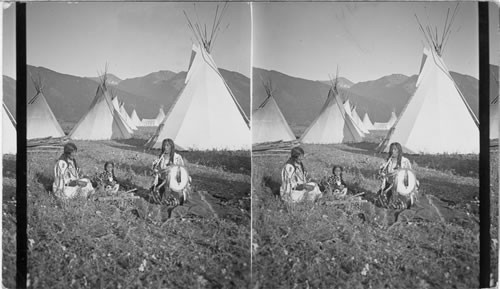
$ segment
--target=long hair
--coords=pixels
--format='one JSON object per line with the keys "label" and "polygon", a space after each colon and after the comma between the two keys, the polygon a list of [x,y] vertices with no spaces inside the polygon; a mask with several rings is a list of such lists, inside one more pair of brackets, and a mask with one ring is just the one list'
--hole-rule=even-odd
{"label": "long hair", "polygon": [[164,154],[165,152],[165,148],[167,144],[170,146],[169,161],[171,163],[173,163],[174,159],[175,149],[175,145],[173,140],[169,138],[165,139],[164,139],[162,143],[160,156]]}
{"label": "long hair", "polygon": [[63,149],[63,153],[59,158],[59,160],[62,160],[66,162],[67,163],[69,163],[69,160],[72,160],[75,166],[75,169],[78,170],[78,166],[76,160],[72,155],[73,152],[77,152],[78,151],[77,147],[74,143],[68,142],[70,143],[65,144]]}
{"label": "long hair", "polygon": [[401,144],[397,142],[393,142],[395,143],[391,143],[389,149],[389,154],[387,160],[388,162],[391,157],[392,159],[392,151],[395,146],[398,150],[398,152],[396,168],[400,168],[401,166],[402,159],[403,155],[403,152]]}
{"label": "long hair", "polygon": [[300,161],[298,159],[300,155],[304,155],[305,152],[304,151],[301,147],[296,147],[292,148],[290,157],[286,163],[289,164],[293,165],[295,167],[296,163],[300,165],[303,172],[305,173],[305,169],[303,163]]}
{"label": "long hair", "polygon": [[335,175],[335,171],[338,167],[340,170],[341,171],[339,176],[342,181],[343,179],[343,170],[342,166],[336,165],[334,165],[332,169],[332,173],[334,177]]}
{"label": "long hair", "polygon": [[111,172],[113,179],[117,180],[116,179],[114,171],[115,166],[113,162],[109,161],[107,161],[104,166],[104,171],[107,172],[107,167],[109,164],[112,165],[112,170]]}

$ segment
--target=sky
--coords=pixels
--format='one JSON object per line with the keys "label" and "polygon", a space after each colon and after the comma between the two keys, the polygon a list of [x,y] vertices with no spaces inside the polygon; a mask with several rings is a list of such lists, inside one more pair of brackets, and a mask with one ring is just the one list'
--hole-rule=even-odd
{"label": "sky", "polygon": [[[354,82],[372,80],[393,73],[412,75],[417,73],[424,43],[414,16],[415,12],[422,21],[442,28],[447,9],[453,9],[456,5],[450,2],[378,3],[279,3],[253,3],[254,66],[278,71],[294,76],[315,80],[325,80],[339,68],[340,74]],[[98,70],[102,70],[105,63],[109,62],[109,72],[123,78],[137,77],[160,70],[183,71],[187,69],[193,38],[182,11],[186,10],[194,18],[196,14],[192,3],[75,3],[28,3],[28,64],[42,66],[64,73],[81,76],[96,76]],[[250,65],[251,20],[249,3],[230,3],[221,30],[212,54],[219,67],[237,71],[249,77]],[[478,77],[477,20],[477,3],[462,3],[443,57],[450,70]],[[4,10],[3,44],[4,74],[15,77],[14,6]],[[493,10],[494,4],[490,4],[491,63],[500,64],[500,39],[498,25],[498,10]],[[211,24],[216,5],[212,3],[196,3],[196,9],[201,21]]]}
{"label": "sky", "polygon": [[[161,70],[170,70],[175,72],[186,71],[188,67],[192,44],[194,40],[193,34],[189,28],[183,11],[185,10],[193,22],[205,23],[211,29],[217,3],[196,3],[196,9],[192,3],[69,3],[27,3],[27,43],[28,65],[41,66],[66,74],[95,77],[108,61],[108,71],[122,79],[141,76]],[[250,38],[251,34],[250,5],[246,3],[230,3],[221,24],[212,55],[218,67],[242,73],[248,77],[250,73]],[[15,50],[13,45],[15,21],[13,6],[4,11],[4,74],[14,76]]]}
{"label": "sky", "polygon": [[[338,65],[340,75],[354,82],[373,80],[386,75],[398,73],[409,75],[417,74],[422,55],[424,40],[414,15],[416,13],[423,24],[429,23],[442,29],[448,7],[452,12],[456,3],[398,3],[394,2],[376,3],[372,2],[356,3],[306,3],[253,3],[254,35],[254,57],[253,66],[261,68],[275,70],[294,76],[314,80],[327,80],[329,74],[334,74]],[[478,38],[477,3],[461,3],[450,38],[443,55],[444,60],[450,70],[478,77]]]}

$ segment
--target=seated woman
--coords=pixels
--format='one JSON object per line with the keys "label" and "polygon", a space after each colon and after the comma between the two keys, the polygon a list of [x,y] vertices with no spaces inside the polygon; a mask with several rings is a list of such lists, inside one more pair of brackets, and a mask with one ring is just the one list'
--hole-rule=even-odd
{"label": "seated woman", "polygon": [[180,166],[185,166],[182,156],[175,152],[175,145],[172,139],[165,139],[162,143],[161,153],[153,163],[152,167],[155,177],[151,190],[155,193],[159,193],[161,201],[168,205],[175,206],[182,204],[187,200],[190,188],[191,179],[190,177],[187,185],[182,192],[182,196],[175,194],[169,194],[169,196],[164,196],[166,192],[168,177],[170,169],[173,165]]}
{"label": "seated woman", "polygon": [[343,179],[343,168],[337,165],[333,167],[332,171],[332,175],[330,176],[326,179],[326,183],[324,183],[327,190],[327,191],[331,192],[334,196],[344,196],[346,195],[348,190],[347,185]]}
{"label": "seated woman", "polygon": [[[385,163],[380,166],[379,173],[382,179],[381,187],[378,193],[380,204],[384,207],[397,210],[401,210],[409,208],[413,203],[416,196],[416,191],[406,195],[398,194],[394,189],[395,184],[394,183],[396,173],[401,169],[412,169],[410,161],[405,157],[403,155],[402,145],[394,141],[389,148],[389,155]],[[416,188],[418,188],[418,181],[416,181]]]}
{"label": "seated woman", "polygon": [[304,151],[301,147],[296,147],[291,150],[291,156],[282,169],[282,184],[280,188],[280,195],[283,200],[289,202],[299,202],[305,200],[310,200],[314,201],[321,197],[322,194],[317,184],[313,182],[308,182],[307,173],[302,162],[304,155]]}
{"label": "seated woman", "polygon": [[114,163],[112,162],[106,162],[104,168],[104,172],[103,172],[99,175],[98,175],[96,180],[98,184],[98,188],[107,193],[109,193],[116,194],[118,191],[120,186],[119,185],[115,176],[114,171]]}
{"label": "seated woman", "polygon": [[76,162],[75,155],[77,151],[77,146],[73,143],[65,143],[63,153],[58,160],[54,168],[54,173],[55,177],[53,185],[53,191],[57,197],[66,198],[72,198],[78,196],[87,197],[94,193],[94,189],[89,179],[80,177],[81,171]]}

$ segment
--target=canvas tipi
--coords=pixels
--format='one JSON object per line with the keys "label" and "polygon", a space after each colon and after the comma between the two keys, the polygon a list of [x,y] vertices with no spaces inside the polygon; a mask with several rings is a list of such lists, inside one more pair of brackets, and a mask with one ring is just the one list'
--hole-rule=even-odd
{"label": "canvas tipi", "polygon": [[133,134],[134,130],[128,123],[123,115],[121,111],[120,103],[118,99],[118,96],[114,95],[114,94],[111,90],[110,96],[111,94],[112,99],[112,103],[115,110],[119,112],[118,115],[118,116],[125,125],[126,129],[129,134]]}
{"label": "canvas tipi", "polygon": [[212,33],[206,31],[202,32],[201,26],[197,24],[193,25],[187,16],[188,22],[198,43],[193,45],[191,60],[185,82],[185,86],[180,93],[153,137],[149,140],[146,146],[152,148],[160,148],[163,139],[170,138],[180,147],[186,149],[206,150],[219,149],[237,150],[242,149],[250,149],[251,139],[250,130],[246,116],[221,75],[210,53],[220,21],[220,17],[224,14],[225,7],[214,22]]}
{"label": "canvas tipi", "polygon": [[449,34],[450,28],[456,13],[456,8],[453,16],[446,21],[442,36],[433,33],[434,29],[425,29],[419,24],[422,31],[432,50],[425,48],[422,61],[423,65],[417,80],[416,89],[414,93],[395,124],[379,147],[381,150],[388,151],[389,143],[399,142],[408,153],[479,153],[479,135],[478,122],[450,74],[441,56]]}
{"label": "canvas tipi", "polygon": [[359,135],[363,138],[365,137],[365,134],[363,130],[358,125],[354,119],[353,117],[353,113],[352,113],[355,106],[351,104],[349,98],[348,98],[344,101],[343,105],[347,116],[346,117],[350,118],[352,123],[353,123],[356,130]]}
{"label": "canvas tipi", "polygon": [[277,104],[276,100],[274,99],[272,85],[270,81],[264,85],[267,97],[252,115],[252,143],[259,143],[275,141],[289,141],[296,140],[295,136],[288,124]]}
{"label": "canvas tipi", "polygon": [[165,117],[165,112],[164,114],[163,106],[161,106],[158,113],[157,117],[155,119],[157,125],[161,124],[163,121]]}
{"label": "canvas tipi", "polygon": [[16,126],[15,128],[16,123],[14,118],[8,109],[4,102],[3,104],[2,115],[2,154],[16,154],[17,150],[17,137]]}
{"label": "canvas tipi", "polygon": [[141,120],[139,118],[135,109],[134,108],[130,116],[130,117],[133,123],[137,126],[141,126],[142,124]]}
{"label": "canvas tipi", "polygon": [[337,89],[337,80],[332,81],[332,86],[329,91],[326,101],[319,115],[311,124],[304,133],[300,139],[302,143],[326,144],[339,143],[349,143],[362,141],[362,137],[356,128],[354,122],[345,109]]}
{"label": "canvas tipi", "polygon": [[126,124],[133,130],[137,130],[137,128],[136,126],[130,118],[127,111],[126,110],[124,104],[124,102],[122,102],[119,109],[120,113],[125,121]]}
{"label": "canvas tipi", "polygon": [[122,119],[118,110],[114,106],[106,86],[106,73],[104,73],[97,89],[96,95],[87,112],[79,121],[69,135],[71,139],[84,140],[99,140],[122,139],[127,139],[131,137],[131,133],[127,130],[127,126]]}
{"label": "canvas tipi", "polygon": [[354,106],[351,112],[351,116],[354,122],[361,132],[363,132],[363,134],[369,134],[369,130],[365,127],[363,122],[359,116],[356,110],[356,106]]}
{"label": "canvas tipi", "polygon": [[57,138],[65,136],[65,134],[62,129],[47,102],[43,93],[43,84],[40,77],[37,79],[32,79],[36,92],[35,96],[28,101],[27,108],[27,121],[26,126],[27,139],[33,139],[51,137]]}
{"label": "canvas tipi", "polygon": [[366,129],[367,128],[369,130],[373,130],[373,124],[370,118],[369,117],[368,113],[365,113],[363,120],[363,123]]}

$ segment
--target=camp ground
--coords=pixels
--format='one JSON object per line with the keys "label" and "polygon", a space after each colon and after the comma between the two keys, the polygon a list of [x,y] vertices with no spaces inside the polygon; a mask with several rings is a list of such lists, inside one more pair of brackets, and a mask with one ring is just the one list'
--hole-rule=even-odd
{"label": "camp ground", "polygon": [[[246,288],[250,282],[250,177],[251,170],[249,110],[249,86],[248,69],[238,62],[241,57],[226,58],[228,51],[239,56],[226,46],[236,34],[240,38],[247,30],[240,31],[237,15],[249,13],[248,5],[211,4],[158,5],[163,12],[152,21],[164,21],[164,15],[174,10],[181,16],[171,23],[171,33],[162,27],[155,32],[160,40],[155,45],[162,45],[161,52],[148,56],[148,48],[129,44],[138,41],[120,32],[107,31],[95,36],[105,43],[127,39],[128,44],[120,49],[129,53],[141,63],[147,59],[162,66],[149,65],[145,71],[131,70],[128,76],[119,77],[125,70],[119,68],[131,64],[115,60],[116,49],[100,52],[107,56],[98,63],[86,57],[100,49],[90,42],[72,50],[81,54],[89,63],[84,66],[85,73],[28,65],[29,80],[27,101],[29,232],[29,288],[107,287],[112,288],[136,287],[141,288]],[[3,243],[7,253],[3,254],[3,286],[15,288],[16,256],[15,213],[16,131],[15,106],[15,80],[6,76],[4,101],[2,111],[3,198]],[[159,157],[165,139],[172,139],[176,146],[171,148],[183,159],[179,175],[180,181],[168,174],[163,166],[158,174],[152,167]],[[77,185],[93,186],[93,192],[76,189],[76,196],[68,194],[72,185],[65,180],[65,163],[69,175],[73,166],[78,170]],[[68,8],[65,3],[48,15],[40,26],[48,25],[47,19],[82,16],[81,8],[60,14]],[[132,7],[126,4],[100,5],[108,19],[118,19],[115,11]],[[178,185],[189,178],[189,190],[179,198],[171,194],[176,181]],[[105,167],[112,168],[113,179],[119,185],[116,192],[106,186]],[[159,175],[172,181],[164,193],[154,181]],[[83,29],[68,23],[67,26],[86,34],[86,29],[103,30],[92,22]],[[74,69],[78,61],[62,53],[59,57]],[[41,37],[56,43],[69,40],[42,33]],[[181,30],[184,35],[173,45],[168,36]],[[56,61],[52,51],[40,49],[44,59]],[[62,159],[66,150],[72,150],[74,160]],[[94,20],[96,9],[91,10],[85,18]],[[37,41],[31,41],[29,51],[33,52]],[[215,61],[222,61],[224,65],[220,70]],[[58,189],[59,180],[65,182],[62,189]],[[201,34],[195,27],[206,27]],[[146,29],[144,33],[149,35],[153,31]]]}
{"label": "camp ground", "polygon": [[[466,18],[474,13],[472,6],[451,4],[421,5],[316,5],[295,4],[288,7],[267,3],[254,6],[254,16],[264,23],[257,26],[257,39],[268,39],[255,48],[254,79],[272,79],[276,89],[273,95],[280,113],[298,139],[293,141],[277,140],[254,144],[252,154],[253,282],[261,288],[445,288],[478,286],[477,276],[479,217],[479,137],[477,75],[473,78],[475,65],[465,65],[457,72],[464,59],[478,59],[464,49],[462,40],[476,34],[464,33]],[[498,114],[498,77],[492,75],[490,151],[493,218],[492,244],[497,242],[498,182],[498,124],[494,122]],[[394,143],[400,143],[402,153],[401,166],[394,171],[407,177],[393,179],[391,192],[399,196],[418,192],[418,200],[410,199],[402,207],[387,205],[381,198],[387,190],[385,173],[389,162],[396,162],[389,152],[399,149]],[[258,80],[253,82],[253,93],[259,104],[267,92]],[[312,31],[326,25],[333,39],[310,35]],[[498,246],[492,245],[492,276],[497,276]],[[397,193],[403,182],[418,189],[411,192]],[[277,35],[288,35],[283,44],[268,41]],[[498,72],[498,62],[492,62],[491,75]],[[315,48],[305,49],[306,38]],[[340,176],[345,184],[331,183]],[[343,196],[340,191],[346,186],[349,192]],[[407,64],[412,70],[401,74]],[[286,60],[277,52],[286,51]],[[491,278],[491,287],[496,281],[496,277]],[[317,197],[317,187],[323,192]],[[330,77],[336,66],[337,74]],[[461,248],[459,253],[451,248]]]}

